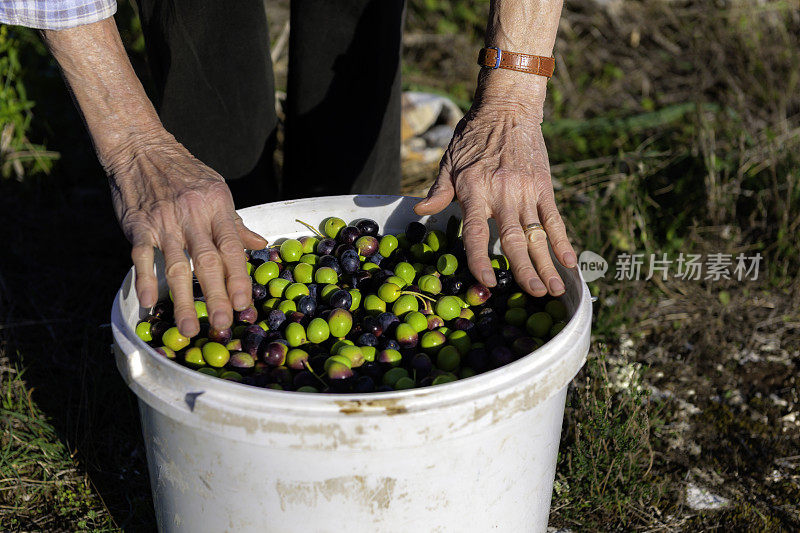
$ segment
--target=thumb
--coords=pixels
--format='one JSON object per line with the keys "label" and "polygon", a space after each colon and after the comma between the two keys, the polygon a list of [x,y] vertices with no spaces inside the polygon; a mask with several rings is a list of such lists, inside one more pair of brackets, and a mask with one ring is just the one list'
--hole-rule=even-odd
{"label": "thumb", "polygon": [[455,193],[451,174],[449,169],[442,165],[439,172],[437,179],[429,191],[426,198],[415,205],[414,210],[417,215],[431,215],[439,212],[449,205],[453,198]]}

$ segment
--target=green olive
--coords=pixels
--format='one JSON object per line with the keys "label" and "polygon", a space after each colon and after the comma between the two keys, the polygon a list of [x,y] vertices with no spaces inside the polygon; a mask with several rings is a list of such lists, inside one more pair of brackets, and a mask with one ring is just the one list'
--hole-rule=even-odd
{"label": "green olive", "polygon": [[162,343],[169,348],[177,352],[189,345],[190,339],[181,334],[177,327],[172,327],[166,330],[162,337]]}
{"label": "green olive", "polygon": [[144,341],[149,342],[153,340],[151,332],[151,323],[146,321],[141,321],[136,327],[135,331],[138,337]]}
{"label": "green olive", "polygon": [[230,358],[230,353],[224,345],[216,342],[207,342],[202,348],[202,354],[203,358],[208,365],[218,368],[222,367],[227,364]]}

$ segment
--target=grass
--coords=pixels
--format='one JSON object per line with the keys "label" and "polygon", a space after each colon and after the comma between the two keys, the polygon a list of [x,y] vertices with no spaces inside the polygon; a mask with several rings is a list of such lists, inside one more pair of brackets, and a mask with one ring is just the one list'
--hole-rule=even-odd
{"label": "grass", "polygon": [[110,531],[115,529],[109,513],[87,475],[78,470],[73,457],[46,416],[33,400],[24,380],[24,373],[17,367],[11,367],[7,357],[0,355],[0,389],[3,393],[0,411],[0,488],[1,527],[6,531],[16,530],[39,531],[71,530],[80,531]]}
{"label": "grass", "polygon": [[[569,391],[551,522],[575,530],[796,530],[800,528],[800,427],[788,420],[798,411],[800,332],[797,229],[800,225],[800,69],[800,18],[792,5],[780,2],[726,3],[631,1],[606,9],[584,0],[568,0],[565,6],[556,49],[557,75],[551,79],[544,126],[560,206],[578,250],[594,250],[611,262],[611,273],[590,286],[597,299],[590,361]],[[0,530],[151,530],[154,523],[135,401],[119,378],[108,352],[107,308],[128,264],[127,247],[108,207],[108,195],[78,117],[51,76],[27,91],[49,123],[35,122],[31,137],[64,154],[52,176],[0,184],[0,209],[13,224],[0,225],[0,318],[3,353],[2,368],[3,428],[0,485]],[[468,105],[475,81],[474,55],[488,3],[484,1],[413,0],[409,3],[404,72],[405,88],[449,93],[462,107]],[[762,253],[765,266],[758,281],[613,281],[613,260],[619,253],[739,253]],[[683,497],[688,480],[732,500],[722,511],[695,511]],[[123,28],[137,62],[142,58],[136,23],[123,3]],[[408,191],[428,184],[435,172],[424,168],[419,183],[404,182]]]}

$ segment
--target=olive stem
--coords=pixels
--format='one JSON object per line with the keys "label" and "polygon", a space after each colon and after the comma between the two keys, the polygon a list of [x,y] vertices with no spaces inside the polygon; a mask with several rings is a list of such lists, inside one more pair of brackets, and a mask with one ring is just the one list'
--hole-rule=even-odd
{"label": "olive stem", "polygon": [[306,369],[316,378],[322,383],[326,390],[328,387],[324,380],[314,372],[308,361],[304,361],[303,363]]}
{"label": "olive stem", "polygon": [[297,219],[295,219],[295,221],[302,224],[315,233],[318,237],[325,238],[318,230],[309,224],[301,220]]}

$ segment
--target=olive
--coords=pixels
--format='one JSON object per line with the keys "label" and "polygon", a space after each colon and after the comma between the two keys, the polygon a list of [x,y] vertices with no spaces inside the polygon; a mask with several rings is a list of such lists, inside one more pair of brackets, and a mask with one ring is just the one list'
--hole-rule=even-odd
{"label": "olive", "polygon": [[378,235],[379,230],[379,226],[377,222],[371,219],[361,219],[355,223],[355,227],[359,230],[362,235],[372,236],[374,237]]}
{"label": "olive", "polygon": [[417,221],[411,221],[407,226],[405,230],[405,238],[409,244],[413,244],[422,242],[427,232],[426,227],[421,223]]}
{"label": "olive", "polygon": [[189,345],[190,341],[189,339],[180,333],[177,327],[172,327],[165,331],[162,337],[162,341],[165,346],[177,352]]}
{"label": "olive", "polygon": [[552,317],[546,312],[537,312],[530,316],[525,323],[526,329],[531,336],[541,338],[547,335],[553,323]]}

